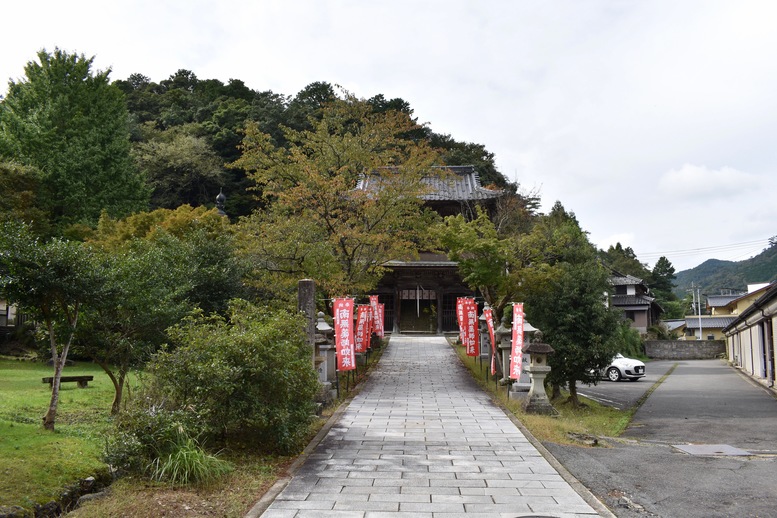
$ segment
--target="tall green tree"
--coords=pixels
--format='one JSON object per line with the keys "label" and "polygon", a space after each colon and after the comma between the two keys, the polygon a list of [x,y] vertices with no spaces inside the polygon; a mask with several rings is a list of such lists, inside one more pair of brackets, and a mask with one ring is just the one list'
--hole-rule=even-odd
{"label": "tall green tree", "polygon": [[114,386],[114,398],[111,408],[111,414],[119,413],[130,368],[144,365],[166,340],[165,330],[178,322],[194,309],[187,297],[192,288],[187,252],[178,240],[167,235],[155,241],[134,239],[121,248],[102,254],[106,279],[102,297],[87,304],[79,330],[77,348],[79,353],[87,355],[104,370]]}
{"label": "tall green tree", "polygon": [[78,328],[83,306],[102,297],[105,279],[104,271],[91,249],[83,243],[57,239],[43,241],[34,236],[28,225],[22,223],[6,222],[0,226],[0,293],[12,303],[16,304],[41,324],[48,341],[54,366],[53,387],[49,407],[43,418],[43,428],[54,430],[59,399],[60,379]]}
{"label": "tall green tree", "polygon": [[556,352],[548,358],[552,370],[547,380],[554,386],[554,392],[566,385],[570,392],[570,402],[575,406],[581,405],[577,396],[577,383],[596,383],[596,372],[605,367],[617,351],[616,337],[620,318],[619,313],[608,306],[606,296],[611,290],[608,270],[598,261],[596,248],[590,243],[573,214],[568,213],[558,201],[549,214],[541,218],[532,231],[521,243],[522,251],[529,267],[524,270],[525,296],[527,318],[544,333],[544,339]]}
{"label": "tall green tree", "polygon": [[103,209],[116,217],[147,207],[148,191],[143,178],[130,158],[129,117],[122,91],[110,84],[108,77],[110,70],[92,72],[93,59],[56,49],[52,54],[43,50],[38,53],[38,60],[27,63],[24,79],[10,82],[8,93],[0,104],[0,157],[36,168],[41,174],[38,202],[56,228],[61,231],[71,224],[95,224]]}
{"label": "tall green tree", "polygon": [[630,247],[623,247],[619,241],[615,246],[611,245],[607,251],[602,253],[602,258],[606,265],[620,273],[626,275],[630,275],[641,279],[647,283],[650,281],[650,271],[645,263],[640,262],[634,250]]}
{"label": "tall green tree", "polygon": [[[273,217],[258,216],[245,221],[243,226],[252,235],[266,235],[265,224],[273,224],[283,218],[298,223],[302,229],[314,228],[316,233],[293,233],[275,251],[281,252],[284,248],[306,254],[308,260],[298,265],[331,293],[360,293],[372,288],[382,276],[387,260],[414,257],[429,227],[432,215],[423,210],[420,195],[426,189],[423,180],[437,156],[427,144],[402,138],[417,125],[404,113],[390,111],[376,114],[368,103],[347,94],[344,98],[323,106],[320,118],[309,117],[310,130],[285,130],[289,148],[276,147],[271,137],[252,125],[248,126],[243,144],[243,155],[234,165],[247,171],[250,178],[256,182]],[[366,175],[372,180],[373,188],[356,190],[357,182]],[[298,242],[302,236],[309,236],[313,241]],[[381,175],[369,176],[381,167]],[[262,253],[258,245],[250,253]],[[256,264],[273,264],[274,259]]]}
{"label": "tall green tree", "polygon": [[137,144],[132,152],[138,164],[147,176],[149,184],[152,188],[151,205],[154,209],[159,208],[174,209],[183,204],[194,206],[212,204],[226,180],[223,163],[205,138],[187,132],[181,127],[161,132],[155,132],[155,138]]}
{"label": "tall green tree", "polygon": [[476,219],[468,220],[462,215],[450,216],[446,217],[444,223],[436,228],[436,234],[440,245],[451,260],[458,262],[458,268],[462,278],[472,289],[480,292],[495,312],[497,318],[501,319],[505,307],[519,297],[523,279],[523,263],[520,255],[516,253],[519,235],[500,236],[494,223],[485,211],[478,207]]}

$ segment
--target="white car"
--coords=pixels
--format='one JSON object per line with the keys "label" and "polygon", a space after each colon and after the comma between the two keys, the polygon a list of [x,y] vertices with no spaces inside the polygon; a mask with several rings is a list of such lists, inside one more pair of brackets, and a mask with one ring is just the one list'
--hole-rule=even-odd
{"label": "white car", "polygon": [[619,353],[613,359],[610,364],[602,372],[604,377],[614,382],[618,381],[622,379],[627,379],[631,381],[636,381],[645,376],[645,364],[641,361],[634,359],[627,358]]}

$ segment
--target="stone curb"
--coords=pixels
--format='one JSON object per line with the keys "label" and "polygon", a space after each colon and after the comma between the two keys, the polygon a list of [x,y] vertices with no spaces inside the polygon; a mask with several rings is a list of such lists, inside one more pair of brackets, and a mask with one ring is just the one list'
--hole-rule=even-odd
{"label": "stone curb", "polygon": [[287,471],[287,475],[278,479],[262,496],[243,518],[258,518],[270,505],[289,483],[296,472],[305,461],[326,436],[329,431],[339,419],[342,414],[350,403],[353,396],[350,396],[348,399],[343,401],[303,451],[292,463]]}
{"label": "stone curb", "polygon": [[517,426],[530,442],[553,468],[557,470],[559,474],[583,499],[588,504],[601,516],[607,518],[617,518],[615,514],[599,500],[596,496],[565,468],[537,438],[533,436],[530,432],[516,416],[497,401],[493,402],[500,407],[510,420]]}

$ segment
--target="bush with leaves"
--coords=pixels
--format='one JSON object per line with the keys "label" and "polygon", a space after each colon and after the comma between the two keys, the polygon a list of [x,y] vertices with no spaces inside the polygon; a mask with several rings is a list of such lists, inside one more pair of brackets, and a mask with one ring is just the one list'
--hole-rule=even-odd
{"label": "bush with leaves", "polygon": [[202,433],[202,427],[198,415],[190,411],[170,409],[163,403],[155,402],[155,397],[146,392],[132,400],[126,411],[118,417],[114,431],[106,440],[105,461],[112,466],[126,472],[149,475],[154,480],[180,486],[201,485],[216,481],[233,470],[231,464],[206,451],[197,439]]}
{"label": "bush with leaves", "polygon": [[169,330],[172,346],[158,354],[149,366],[156,392],[180,408],[190,408],[197,412],[208,436],[226,442],[232,437],[252,435],[260,440],[262,446],[284,453],[292,452],[301,446],[309,430],[313,408],[313,399],[320,386],[311,362],[311,352],[305,342],[302,317],[286,312],[265,310],[243,300],[233,300],[227,317],[196,315]]}

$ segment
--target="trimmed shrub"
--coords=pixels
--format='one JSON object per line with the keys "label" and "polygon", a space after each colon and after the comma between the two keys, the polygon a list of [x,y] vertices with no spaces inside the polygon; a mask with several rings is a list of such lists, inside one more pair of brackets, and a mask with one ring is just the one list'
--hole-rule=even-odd
{"label": "trimmed shrub", "polygon": [[148,367],[153,376],[154,390],[177,408],[189,408],[197,413],[207,435],[226,443],[229,437],[252,435],[266,448],[283,453],[293,452],[300,447],[308,432],[314,408],[314,397],[320,386],[311,361],[311,352],[304,339],[303,318],[299,315],[263,309],[242,300],[231,301],[228,317],[196,315],[169,330],[172,345],[158,354]]}

